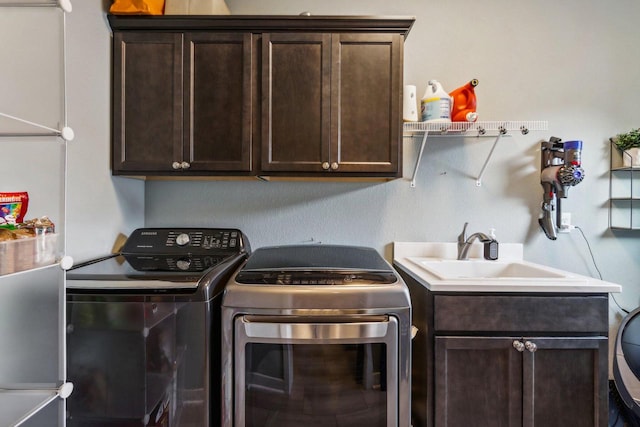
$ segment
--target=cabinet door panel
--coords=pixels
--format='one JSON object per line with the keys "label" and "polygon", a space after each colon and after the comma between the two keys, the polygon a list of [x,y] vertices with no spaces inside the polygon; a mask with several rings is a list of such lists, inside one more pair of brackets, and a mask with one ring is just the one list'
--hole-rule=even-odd
{"label": "cabinet door panel", "polygon": [[335,34],[332,43],[332,60],[333,64],[332,77],[332,161],[337,161],[339,165],[338,172],[397,172],[399,168],[399,143],[401,136],[400,100],[401,92],[400,88],[402,71],[401,46],[402,40],[400,36],[388,34],[379,35]]}
{"label": "cabinet door panel", "polygon": [[535,343],[538,349],[534,352],[524,351],[523,392],[524,410],[523,427],[562,427],[570,425],[586,427],[607,426],[607,358],[608,346],[606,337],[561,338],[532,338],[524,340]]}
{"label": "cabinet door panel", "polygon": [[522,355],[512,347],[513,338],[469,337],[435,337],[435,426],[440,427],[511,427],[520,426],[522,418]]}
{"label": "cabinet door panel", "polygon": [[262,171],[322,171],[322,162],[329,162],[330,90],[330,34],[263,34],[262,117]]}
{"label": "cabinet door panel", "polygon": [[149,171],[171,171],[173,161],[182,161],[182,38],[181,34],[163,33],[123,33],[115,32],[114,37],[114,70],[113,83],[114,87],[113,148],[113,168],[114,174]]}
{"label": "cabinet door panel", "polygon": [[251,167],[251,116],[252,112],[251,45],[251,34],[233,33],[186,33],[185,40],[186,91],[184,151],[183,158],[190,163],[189,171],[249,171]]}

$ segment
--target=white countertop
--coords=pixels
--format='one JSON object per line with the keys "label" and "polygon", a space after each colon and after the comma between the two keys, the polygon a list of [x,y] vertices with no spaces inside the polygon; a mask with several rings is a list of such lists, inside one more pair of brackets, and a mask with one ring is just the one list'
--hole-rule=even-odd
{"label": "white countertop", "polygon": [[[523,260],[523,245],[515,243],[500,243],[499,248],[499,262],[511,262],[543,270],[558,277],[531,278],[523,277],[513,277],[475,278],[465,277],[443,278],[422,267],[420,263],[443,260],[457,260],[457,242],[393,242],[393,261],[395,268],[400,268],[430,290],[436,292],[492,292],[561,293],[598,293],[621,292],[621,285],[529,262]],[[474,243],[469,252],[469,261],[459,262],[484,263],[490,263],[495,262],[483,260],[483,245],[479,243]]]}

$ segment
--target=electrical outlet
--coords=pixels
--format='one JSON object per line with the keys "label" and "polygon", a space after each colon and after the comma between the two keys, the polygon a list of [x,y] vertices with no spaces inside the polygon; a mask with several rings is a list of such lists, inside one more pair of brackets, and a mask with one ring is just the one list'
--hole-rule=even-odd
{"label": "electrical outlet", "polygon": [[567,212],[563,212],[565,213],[561,213],[561,217],[559,229],[560,232],[569,233],[572,228],[573,228],[571,222],[571,213]]}

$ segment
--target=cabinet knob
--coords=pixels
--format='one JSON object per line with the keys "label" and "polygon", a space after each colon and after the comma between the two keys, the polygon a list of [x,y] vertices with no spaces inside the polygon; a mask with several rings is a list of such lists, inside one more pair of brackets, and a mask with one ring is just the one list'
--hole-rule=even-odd
{"label": "cabinet knob", "polygon": [[527,350],[532,353],[536,351],[537,350],[537,346],[535,343],[528,341],[526,341],[524,345]]}
{"label": "cabinet knob", "polygon": [[339,168],[339,164],[337,162],[333,162],[332,164],[331,162],[331,169],[333,170],[337,170]]}
{"label": "cabinet knob", "polygon": [[514,340],[512,344],[515,349],[519,352],[523,352],[525,348],[525,344],[518,340]]}
{"label": "cabinet knob", "polygon": [[323,162],[322,164],[322,168],[323,170],[327,170],[331,167],[330,166],[328,162]]}
{"label": "cabinet knob", "polygon": [[178,170],[181,169],[181,163],[176,161],[172,163],[172,167],[174,170]]}
{"label": "cabinet knob", "polygon": [[189,169],[190,167],[190,163],[189,163],[185,161],[184,160],[181,164],[181,168],[184,169]]}

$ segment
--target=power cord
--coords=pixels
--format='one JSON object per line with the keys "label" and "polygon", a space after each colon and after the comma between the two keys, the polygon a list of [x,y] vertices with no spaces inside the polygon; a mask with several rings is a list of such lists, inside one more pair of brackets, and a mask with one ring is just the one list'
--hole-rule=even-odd
{"label": "power cord", "polygon": [[[595,268],[598,273],[600,280],[603,280],[602,275],[598,267],[592,250],[588,240],[582,229],[578,226],[571,226],[574,228],[580,231],[581,234],[587,245],[592,261]],[[622,307],[617,301],[613,293],[610,293],[611,296],[613,300],[620,310],[627,314],[631,313],[630,312]]]}

